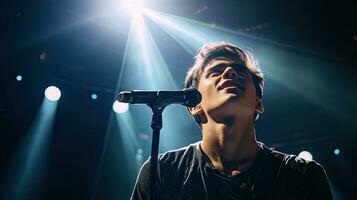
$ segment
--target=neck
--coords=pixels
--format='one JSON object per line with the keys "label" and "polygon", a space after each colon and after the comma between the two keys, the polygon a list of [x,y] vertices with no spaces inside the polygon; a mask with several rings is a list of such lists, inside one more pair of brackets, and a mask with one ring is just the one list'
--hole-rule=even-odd
{"label": "neck", "polygon": [[245,121],[241,119],[239,121],[234,119],[228,119],[218,123],[215,121],[209,119],[207,123],[202,125],[202,129],[203,139],[201,145],[202,150],[209,158],[215,168],[229,174],[236,175],[250,168],[255,158],[259,152],[260,148],[256,141],[254,125],[253,120],[248,119]]}

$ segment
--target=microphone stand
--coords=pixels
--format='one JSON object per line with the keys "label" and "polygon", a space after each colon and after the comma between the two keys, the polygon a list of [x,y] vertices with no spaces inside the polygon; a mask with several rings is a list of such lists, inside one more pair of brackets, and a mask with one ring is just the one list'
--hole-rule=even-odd
{"label": "microphone stand", "polygon": [[155,103],[153,104],[149,104],[147,105],[151,108],[153,112],[151,124],[151,127],[153,131],[152,140],[151,152],[150,163],[150,187],[149,200],[155,200],[154,195],[155,197],[155,186],[156,182],[158,179],[158,173],[157,175],[158,167],[158,155],[159,143],[160,131],[162,127],[162,113],[166,105],[155,105]]}
{"label": "microphone stand", "polygon": [[155,200],[156,191],[155,190],[156,181],[158,181],[158,155],[159,143],[160,131],[162,127],[162,112],[166,106],[172,103],[178,103],[182,104],[186,106],[194,106],[198,104],[201,100],[201,96],[197,89],[189,88],[182,91],[178,91],[178,93],[174,91],[134,91],[130,92],[124,91],[119,93],[118,100],[119,102],[132,103],[146,103],[152,110],[153,114],[151,123],[151,127],[153,131],[150,162],[150,183],[149,200]]}

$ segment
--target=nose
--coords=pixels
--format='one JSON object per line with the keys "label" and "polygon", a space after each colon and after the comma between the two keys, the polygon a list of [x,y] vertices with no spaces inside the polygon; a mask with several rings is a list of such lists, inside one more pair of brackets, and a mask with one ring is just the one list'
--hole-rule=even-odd
{"label": "nose", "polygon": [[234,78],[238,77],[238,75],[234,68],[230,67],[228,67],[224,70],[223,75],[223,77],[226,78]]}

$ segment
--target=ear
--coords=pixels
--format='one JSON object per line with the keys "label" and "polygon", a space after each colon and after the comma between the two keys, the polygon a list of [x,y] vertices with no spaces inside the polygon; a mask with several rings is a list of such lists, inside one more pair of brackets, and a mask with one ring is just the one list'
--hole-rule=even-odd
{"label": "ear", "polygon": [[191,115],[195,116],[199,116],[203,111],[201,106],[200,105],[199,103],[198,105],[197,105],[194,107],[189,107],[187,108],[188,110],[191,114]]}
{"label": "ear", "polygon": [[264,111],[263,101],[262,98],[256,98],[257,103],[256,107],[256,111],[259,113],[263,113]]}

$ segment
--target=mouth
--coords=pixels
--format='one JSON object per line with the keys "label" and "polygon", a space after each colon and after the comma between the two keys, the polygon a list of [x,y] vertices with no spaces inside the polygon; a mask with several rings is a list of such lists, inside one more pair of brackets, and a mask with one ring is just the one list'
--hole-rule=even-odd
{"label": "mouth", "polygon": [[243,87],[239,85],[239,84],[234,81],[226,81],[218,87],[218,90],[227,89],[232,89],[237,90],[235,89],[243,90]]}

